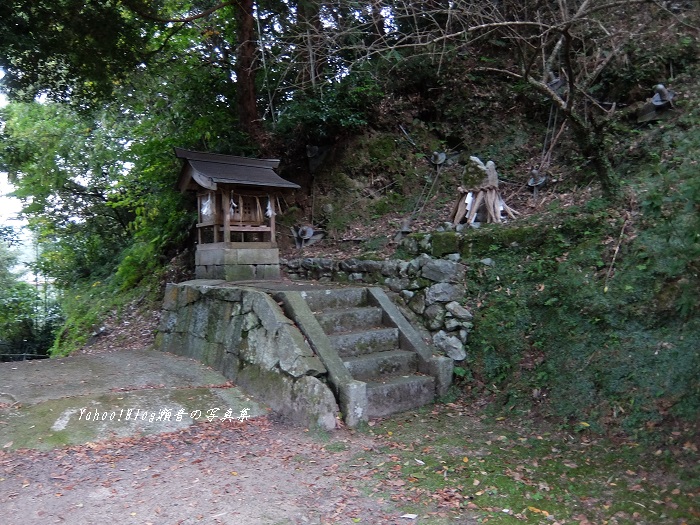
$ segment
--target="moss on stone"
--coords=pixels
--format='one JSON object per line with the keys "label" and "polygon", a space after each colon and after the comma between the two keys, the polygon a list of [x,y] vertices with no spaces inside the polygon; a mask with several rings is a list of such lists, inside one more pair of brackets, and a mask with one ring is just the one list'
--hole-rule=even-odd
{"label": "moss on stone", "polygon": [[482,256],[494,247],[500,249],[517,248],[521,247],[536,248],[542,245],[545,241],[546,235],[538,227],[531,225],[514,226],[499,224],[485,225],[478,229],[470,229],[463,234],[463,238],[459,252],[465,258]]}
{"label": "moss on stone", "polygon": [[[475,170],[471,171],[465,168],[462,175],[462,181],[461,186],[467,189],[474,189],[478,188],[484,178],[484,174]],[[462,161],[465,163],[471,163],[467,155],[467,158]]]}
{"label": "moss on stone", "polygon": [[441,257],[448,254],[460,252],[460,237],[454,232],[437,232],[432,235],[432,255],[435,257]]}
{"label": "moss on stone", "polygon": [[334,277],[334,281],[342,283],[347,283],[349,282],[349,278],[347,273],[342,271],[339,271],[335,273]]}

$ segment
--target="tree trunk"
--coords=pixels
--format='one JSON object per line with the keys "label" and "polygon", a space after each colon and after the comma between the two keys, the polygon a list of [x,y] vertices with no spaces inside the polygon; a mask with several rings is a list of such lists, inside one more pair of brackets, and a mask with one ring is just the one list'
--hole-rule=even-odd
{"label": "tree trunk", "polygon": [[241,128],[253,138],[257,137],[261,132],[261,127],[257,112],[254,62],[256,49],[255,21],[254,16],[254,0],[240,0],[235,5],[238,34],[237,43],[238,44],[236,66],[238,111]]}
{"label": "tree trunk", "polygon": [[321,46],[321,39],[320,2],[312,0],[300,0],[298,4],[299,29],[303,39],[303,44],[301,45],[303,61],[302,68],[303,66],[301,83],[302,89],[308,89],[309,87],[313,90],[316,88],[320,79],[324,63]]}

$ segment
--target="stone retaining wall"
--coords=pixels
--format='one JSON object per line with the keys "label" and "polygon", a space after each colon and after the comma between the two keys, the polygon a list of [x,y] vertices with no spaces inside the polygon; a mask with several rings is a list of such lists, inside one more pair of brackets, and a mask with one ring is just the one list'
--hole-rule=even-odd
{"label": "stone retaining wall", "polygon": [[318,280],[322,282],[337,282],[386,286],[398,295],[403,302],[418,318],[430,332],[435,346],[457,362],[466,358],[465,346],[472,326],[472,313],[461,304],[465,296],[465,282],[466,266],[460,262],[460,253],[444,253],[452,248],[452,236],[428,235],[418,238],[412,236],[402,241],[402,248],[409,253],[419,254],[411,260],[365,260],[357,259],[337,260],[322,258],[280,259],[280,265],[291,280]]}
{"label": "stone retaining wall", "polygon": [[166,289],[161,321],[155,345],[157,349],[193,358],[221,372],[228,378],[265,403],[276,412],[300,424],[328,429],[335,428],[338,409],[333,393],[325,382],[326,368],[315,355],[297,328],[283,313],[279,306],[268,294],[255,289],[232,285],[223,281],[199,281],[169,284]]}

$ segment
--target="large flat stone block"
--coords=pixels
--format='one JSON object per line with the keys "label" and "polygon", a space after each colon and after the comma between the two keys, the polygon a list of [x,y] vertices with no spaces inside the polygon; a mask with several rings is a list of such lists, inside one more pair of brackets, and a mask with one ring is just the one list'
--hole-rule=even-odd
{"label": "large flat stone block", "polygon": [[197,264],[195,268],[195,275],[196,279],[200,280],[205,279],[220,279],[224,276],[217,276],[217,269],[221,268],[220,266],[208,265],[201,265]]}
{"label": "large flat stone block", "polygon": [[327,334],[332,334],[344,332],[357,331],[367,327],[380,326],[382,322],[382,310],[377,307],[354,307],[352,308],[337,310],[330,310],[322,312],[317,315],[319,322]]}
{"label": "large flat stone block", "polygon": [[279,280],[281,276],[280,266],[277,264],[266,264],[262,265],[256,265],[256,280]]}
{"label": "large flat stone block", "polygon": [[276,248],[256,248],[252,249],[225,250],[225,264],[242,264],[265,265],[279,265],[279,250]]}
{"label": "large flat stone block", "polygon": [[435,387],[434,378],[429,376],[402,376],[392,378],[382,382],[367,382],[368,417],[381,417],[398,412],[410,410],[433,402],[435,394]]}
{"label": "large flat stone block", "polygon": [[195,254],[195,264],[198,266],[227,265],[279,265],[279,250],[276,248],[252,248],[228,249],[223,247],[219,249],[198,249]]}
{"label": "large flat stone block", "polygon": [[367,395],[366,383],[359,381],[352,380],[342,385],[339,393],[340,407],[345,417],[345,421],[349,428],[353,428],[368,420]]}
{"label": "large flat stone block", "polygon": [[225,280],[231,281],[256,280],[256,269],[254,265],[247,265],[229,264],[220,267]]}
{"label": "large flat stone block", "polygon": [[366,288],[347,288],[345,289],[311,290],[301,292],[312,311],[320,311],[332,308],[342,308],[363,306],[366,301]]}

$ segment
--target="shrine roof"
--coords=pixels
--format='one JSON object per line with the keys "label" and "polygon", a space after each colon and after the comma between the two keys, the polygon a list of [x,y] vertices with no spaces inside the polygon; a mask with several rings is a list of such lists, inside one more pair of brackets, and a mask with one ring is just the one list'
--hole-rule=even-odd
{"label": "shrine roof", "polygon": [[216,191],[218,184],[253,186],[272,188],[299,189],[299,185],[282,178],[273,170],[279,166],[279,159],[259,159],[236,156],[198,152],[178,148],[174,148],[176,156],[184,161],[178,184],[181,191],[194,190],[200,187]]}

